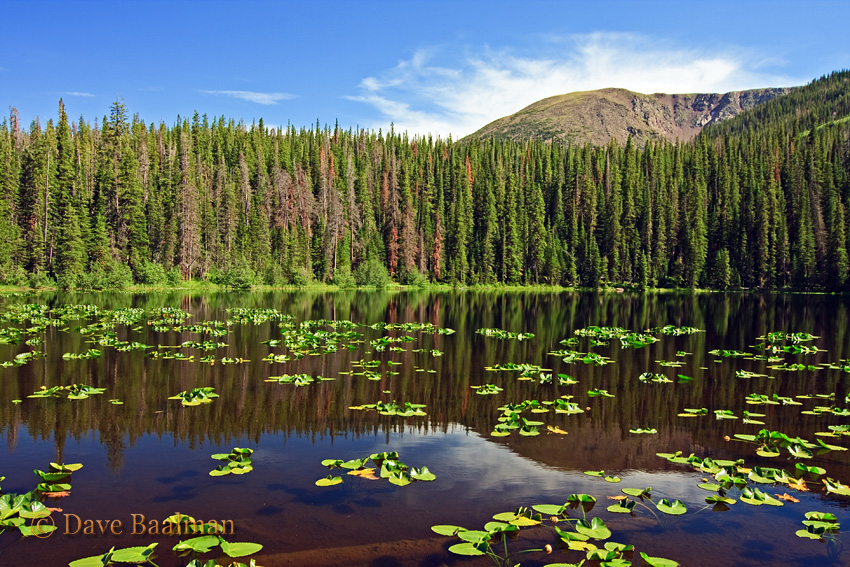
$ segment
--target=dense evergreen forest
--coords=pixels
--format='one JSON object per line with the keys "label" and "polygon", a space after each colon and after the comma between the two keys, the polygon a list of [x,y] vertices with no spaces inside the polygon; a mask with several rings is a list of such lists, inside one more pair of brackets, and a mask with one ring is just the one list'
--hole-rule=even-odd
{"label": "dense evergreen forest", "polygon": [[822,78],[704,132],[691,143],[656,142],[639,149],[632,142],[596,147],[484,140],[456,141],[326,127],[274,129],[195,114],[172,125],[147,125],[117,100],[101,123],[70,122],[60,99],[57,120],[22,128],[15,110],[0,125],[0,283],[98,288],[138,283],[160,285],[201,278],[228,285],[334,282],[341,285],[439,282],[473,284],[633,285],[639,287],[781,288],[841,290],[848,286],[848,226],[850,210],[850,70]]}

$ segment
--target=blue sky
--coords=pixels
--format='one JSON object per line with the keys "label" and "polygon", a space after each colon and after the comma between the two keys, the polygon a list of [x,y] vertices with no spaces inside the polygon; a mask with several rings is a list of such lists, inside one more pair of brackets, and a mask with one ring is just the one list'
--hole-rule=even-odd
{"label": "blue sky", "polygon": [[343,128],[394,129],[415,135],[464,136],[495,119],[514,112],[541,98],[563,93],[617,86],[640,92],[719,92],[760,87],[801,85],[834,70],[850,68],[850,0],[704,2],[623,0],[569,1],[392,1],[386,0],[245,2],[131,1],[3,1],[4,26],[0,39],[0,116],[15,106],[24,124],[56,117],[61,96],[72,119],[99,120],[118,97],[145,122],[170,124],[195,112],[251,122],[262,118],[267,126],[292,124],[297,127],[338,123]]}

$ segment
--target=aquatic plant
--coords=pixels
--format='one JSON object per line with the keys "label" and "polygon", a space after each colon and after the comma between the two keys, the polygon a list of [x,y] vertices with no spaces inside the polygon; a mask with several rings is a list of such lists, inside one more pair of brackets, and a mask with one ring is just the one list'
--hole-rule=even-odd
{"label": "aquatic plant", "polygon": [[[517,559],[528,553],[551,553],[555,550],[551,544],[540,547],[513,549],[509,548],[509,542],[515,542],[512,547],[516,548],[521,530],[551,530],[567,551],[584,553],[585,558],[577,563],[550,563],[544,567],[578,567],[586,561],[601,561],[605,567],[626,567],[632,564],[625,558],[635,551],[634,546],[610,541],[598,545],[592,541],[601,542],[611,537],[611,530],[600,517],[587,518],[587,514],[597,499],[588,494],[571,494],[564,505],[540,504],[529,507],[519,507],[513,511],[495,514],[492,521],[486,523],[482,529],[472,530],[456,525],[433,525],[430,530],[441,535],[460,538],[461,542],[448,547],[451,553],[463,556],[488,556],[496,567],[511,567],[518,564]],[[675,566],[679,563],[661,558],[655,558],[642,554],[649,565]],[[568,515],[569,509],[582,509],[582,518],[573,518]],[[631,507],[627,503],[623,508]]]}
{"label": "aquatic plant", "polygon": [[[55,521],[46,522],[42,520],[58,509],[48,507],[43,503],[46,498],[61,498],[69,495],[72,486],[68,480],[72,473],[82,468],[83,464],[66,464],[51,463],[48,472],[38,470],[34,471],[41,481],[33,490],[22,494],[12,493],[7,493],[0,495],[0,535],[8,528],[16,528],[23,537],[34,536],[43,537],[56,530]],[[0,477],[0,481],[6,477]]]}
{"label": "aquatic plant", "polygon": [[[331,469],[339,468],[348,470],[348,475],[372,480],[383,478],[398,486],[406,486],[415,481],[433,481],[437,477],[425,466],[418,468],[410,467],[401,461],[397,452],[387,452],[375,453],[363,458],[344,461],[337,459],[324,459],[321,464]],[[315,482],[316,486],[332,486],[343,482],[342,477],[331,474]],[[371,460],[374,466],[367,469],[366,465]],[[374,473],[376,468],[380,470],[377,477]]]}
{"label": "aquatic plant", "polygon": [[167,399],[180,399],[183,406],[198,406],[198,405],[211,403],[214,399],[220,396],[214,392],[214,387],[196,387],[191,390],[181,392],[177,395],[171,396]]}
{"label": "aquatic plant", "polygon": [[475,389],[477,394],[484,395],[494,395],[499,393],[503,391],[503,388],[491,383],[481,385],[473,385],[469,388]]}
{"label": "aquatic plant", "polygon": [[153,554],[158,543],[153,543],[147,546],[137,546],[119,549],[112,548],[107,552],[103,554],[84,558],[73,561],[69,563],[69,567],[105,567],[117,563],[146,564],[157,566],[153,561]]}
{"label": "aquatic plant", "polygon": [[813,458],[812,450],[817,448],[820,452],[833,451],[846,451],[847,448],[835,445],[828,444],[819,439],[815,444],[799,437],[793,438],[782,432],[765,429],[761,429],[756,435],[735,433],[734,438],[741,441],[757,444],[757,453],[762,456],[778,456],[780,449],[787,450],[790,455],[795,458]]}
{"label": "aquatic plant", "polygon": [[534,338],[535,335],[531,333],[519,333],[507,331],[501,329],[489,328],[480,328],[476,330],[476,334],[480,334],[488,337],[492,337],[502,339],[515,339],[520,341]]}
{"label": "aquatic plant", "polygon": [[[172,549],[180,556],[192,557],[186,567],[220,567],[217,561],[213,560],[203,562],[196,556],[211,551],[216,547],[220,547],[222,553],[231,558],[248,556],[258,552],[263,548],[262,544],[247,542],[229,542],[220,535],[205,535],[178,542]],[[76,560],[70,563],[68,567],[104,567],[118,563],[144,564],[157,565],[153,560],[155,549],[158,543],[153,543],[147,546],[138,546],[120,549],[113,548],[103,554]],[[253,558],[247,564],[238,562],[227,563],[228,567],[257,567]],[[192,518],[178,514],[190,522],[195,522]],[[178,528],[177,533],[181,533]]]}
{"label": "aquatic plant", "polygon": [[233,448],[229,454],[213,454],[211,458],[225,462],[226,463],[209,472],[209,476],[223,476],[229,474],[235,474],[239,475],[244,474],[253,470],[250,457],[253,452],[251,448]]}
{"label": "aquatic plant", "polygon": [[322,381],[331,381],[336,380],[331,377],[313,376],[301,373],[292,375],[286,374],[278,376],[271,376],[263,381],[281,384],[291,384],[297,386],[305,386],[310,384],[317,380]]}
{"label": "aquatic plant", "polygon": [[72,384],[67,386],[56,386],[49,388],[42,386],[41,390],[35,392],[27,397],[30,398],[49,398],[53,397],[58,398],[64,397],[70,400],[79,400],[86,399],[93,395],[98,395],[104,393],[107,388],[98,388],[83,384]]}
{"label": "aquatic plant", "polygon": [[581,362],[585,364],[592,364],[598,366],[609,364],[614,362],[613,360],[597,353],[591,352],[582,352],[571,350],[560,350],[556,351],[552,351],[547,354],[562,357],[562,361],[565,363],[570,364],[577,362]]}
{"label": "aquatic plant", "polygon": [[409,402],[399,404],[394,400],[390,402],[384,402],[380,401],[373,404],[367,404],[356,406],[349,406],[349,409],[356,410],[374,410],[382,415],[403,417],[422,416],[428,415],[421,409],[427,406],[424,404],[416,404]]}
{"label": "aquatic plant", "polygon": [[64,361],[65,360],[73,360],[90,359],[97,358],[103,355],[101,350],[95,349],[90,349],[84,353],[64,353],[62,357]]}
{"label": "aquatic plant", "polygon": [[11,361],[6,361],[0,364],[0,366],[6,367],[21,366],[26,364],[36,359],[46,357],[45,352],[34,350],[32,351],[28,351],[17,354]]}
{"label": "aquatic plant", "polygon": [[657,434],[657,428],[646,428],[636,427],[634,428],[630,428],[628,432],[635,434]]}
{"label": "aquatic plant", "polygon": [[638,378],[641,382],[648,383],[672,383],[673,381],[665,375],[661,374],[654,373],[648,372],[643,372]]}

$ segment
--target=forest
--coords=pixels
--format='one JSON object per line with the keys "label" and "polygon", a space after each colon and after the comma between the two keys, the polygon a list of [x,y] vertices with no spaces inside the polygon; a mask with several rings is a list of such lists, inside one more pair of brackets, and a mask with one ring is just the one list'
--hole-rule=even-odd
{"label": "forest", "polygon": [[640,148],[631,142],[600,147],[473,139],[454,140],[324,126],[275,128],[195,114],[172,124],[147,124],[117,99],[101,122],[71,121],[60,99],[57,118],[23,127],[14,108],[0,126],[0,283],[17,286],[104,289],[138,284],[175,286],[196,279],[230,286],[336,284],[340,286],[443,283],[462,285],[551,285],[587,287],[840,290],[848,288],[848,226],[850,215],[850,70],[832,73],[705,131],[689,143],[657,141]]}

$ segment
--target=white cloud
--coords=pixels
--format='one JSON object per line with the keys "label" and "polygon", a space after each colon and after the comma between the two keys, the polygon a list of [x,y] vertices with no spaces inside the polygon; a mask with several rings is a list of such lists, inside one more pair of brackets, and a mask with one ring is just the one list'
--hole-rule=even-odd
{"label": "white cloud", "polygon": [[204,93],[209,94],[229,96],[238,99],[263,105],[275,105],[282,100],[290,100],[296,96],[288,93],[265,93],[248,91],[226,90],[210,91],[212,90],[203,90]]}
{"label": "white cloud", "polygon": [[361,94],[346,98],[372,105],[382,117],[367,127],[386,127],[392,120],[396,130],[412,133],[464,136],[500,117],[511,114],[540,99],[570,92],[615,87],[646,93],[724,92],[754,88],[801,85],[806,81],[762,72],[766,59],[758,59],[739,48],[722,50],[683,48],[655,38],[626,33],[595,33],[566,38],[548,38],[541,43],[537,53],[521,55],[514,50],[484,47],[467,53],[450,66],[433,64],[440,51],[434,48],[418,51],[411,57],[376,77],[363,78],[359,86]]}
{"label": "white cloud", "polygon": [[69,96],[84,97],[89,98],[97,96],[91,93],[85,92],[71,91],[73,92],[65,92],[64,91],[63,96]]}

